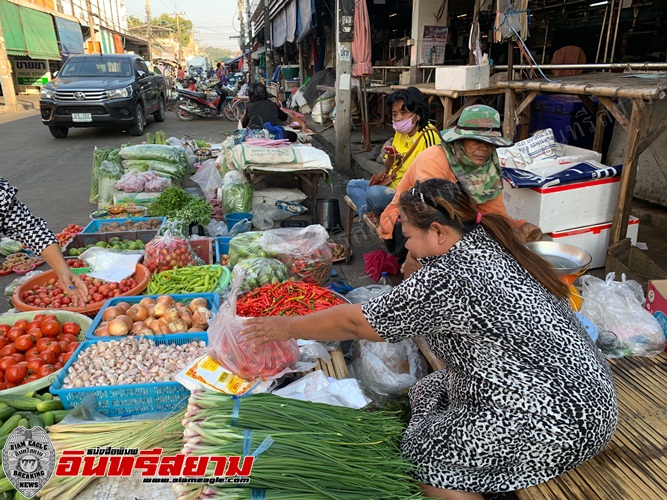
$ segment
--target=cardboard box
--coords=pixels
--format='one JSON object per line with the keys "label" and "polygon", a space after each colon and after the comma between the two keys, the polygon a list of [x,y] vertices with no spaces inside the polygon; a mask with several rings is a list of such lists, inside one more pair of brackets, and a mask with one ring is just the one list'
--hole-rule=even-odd
{"label": "cardboard box", "polygon": [[667,338],[667,280],[650,280],[648,283],[648,290],[645,307],[658,321],[662,328],[666,338]]}
{"label": "cardboard box", "polygon": [[565,230],[573,228],[605,223],[613,219],[614,209],[617,203],[620,177],[614,177],[541,188],[512,188],[508,182],[503,180],[503,197],[508,216],[518,220],[525,220],[536,225],[545,233]]}
{"label": "cardboard box", "polygon": [[[586,251],[592,256],[591,268],[605,267],[606,255],[611,233],[612,222],[593,225],[572,229],[548,233],[544,234],[544,240],[573,245]],[[637,240],[639,225],[639,219],[635,217],[630,217],[627,230],[627,237],[631,239],[632,244],[636,244]]]}
{"label": "cardboard box", "polygon": [[490,69],[488,64],[481,65],[459,66],[444,66],[436,68],[435,79],[435,86],[436,90],[477,90],[489,87]]}
{"label": "cardboard box", "polygon": [[532,163],[526,163],[523,158],[512,156],[510,148],[498,148],[497,151],[501,166],[504,167],[529,171],[542,177],[546,177],[560,172],[580,163],[588,161],[601,162],[601,154],[595,151],[564,144],[557,143],[556,148],[559,155],[557,158],[532,161]]}

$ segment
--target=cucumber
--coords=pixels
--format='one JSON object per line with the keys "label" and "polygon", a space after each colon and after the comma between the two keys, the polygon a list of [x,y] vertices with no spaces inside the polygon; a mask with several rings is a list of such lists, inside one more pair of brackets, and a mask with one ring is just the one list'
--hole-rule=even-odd
{"label": "cucumber", "polygon": [[0,479],[4,478],[5,476],[6,478],[6,475],[4,471],[4,467],[0,467]]}
{"label": "cucumber", "polygon": [[15,491],[14,495],[12,500],[30,500],[18,491]]}
{"label": "cucumber", "polygon": [[28,422],[29,428],[38,427],[43,427],[43,423],[42,420],[38,414],[33,414],[29,417]]}
{"label": "cucumber", "polygon": [[40,415],[43,422],[43,425],[45,428],[54,424],[55,422],[55,418],[53,412],[49,411],[50,412],[45,412]]}
{"label": "cucumber", "polygon": [[51,412],[53,414],[55,422],[59,422],[65,418],[65,417],[69,412],[69,410],[55,410]]}
{"label": "cucumber", "polygon": [[[7,434],[0,435],[0,449],[4,446],[9,436],[9,433]],[[0,462],[1,464],[1,460]]]}
{"label": "cucumber", "polygon": [[0,435],[8,435],[17,427],[19,422],[23,418],[19,415],[14,415],[10,416],[0,428]]}
{"label": "cucumber", "polygon": [[57,400],[53,400],[49,401],[39,401],[36,406],[37,411],[42,412],[57,410],[63,410],[64,407],[61,401]]}
{"label": "cucumber", "polygon": [[10,490],[3,492],[0,493],[0,500],[13,500],[14,496],[14,492]]}
{"label": "cucumber", "polygon": [[39,398],[44,401],[49,400],[53,400],[53,396],[51,393],[47,392],[39,396]]}
{"label": "cucumber", "polygon": [[37,398],[27,397],[0,397],[0,402],[3,402],[10,406],[19,410],[24,410],[33,411],[37,409],[37,404],[41,401]]}
{"label": "cucumber", "polygon": [[1,408],[0,409],[0,421],[4,422],[5,421],[14,414],[17,410],[14,408],[10,406],[6,406]]}
{"label": "cucumber", "polygon": [[28,419],[24,418],[20,418],[20,419],[18,422],[17,428],[18,427],[23,427],[27,429],[28,427]]}

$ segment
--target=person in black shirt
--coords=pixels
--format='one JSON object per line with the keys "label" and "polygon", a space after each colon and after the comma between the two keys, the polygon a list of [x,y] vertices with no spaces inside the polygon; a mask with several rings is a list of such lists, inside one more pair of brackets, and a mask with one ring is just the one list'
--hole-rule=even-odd
{"label": "person in black shirt", "polygon": [[[290,117],[276,103],[270,100],[268,92],[264,84],[260,83],[252,83],[248,89],[249,102],[244,115],[241,121],[241,125],[245,128],[251,128],[255,129],[263,127],[264,123],[269,123],[275,126],[281,126]],[[283,129],[284,137],[291,142],[297,142],[297,134]]]}

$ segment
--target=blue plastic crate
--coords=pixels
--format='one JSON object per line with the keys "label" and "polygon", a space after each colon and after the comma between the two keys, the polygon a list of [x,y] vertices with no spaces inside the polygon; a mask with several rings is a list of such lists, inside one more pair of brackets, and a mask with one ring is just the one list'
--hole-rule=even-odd
{"label": "blue plastic crate", "polygon": [[229,244],[232,238],[233,237],[226,236],[224,237],[217,237],[215,240],[216,263],[221,263],[221,255],[229,254]]}
{"label": "blue plastic crate", "polygon": [[[98,312],[89,328],[85,333],[86,339],[97,339],[106,338],[95,336],[94,332],[102,321],[102,315],[104,310],[121,302],[126,302],[132,305],[139,302],[145,297],[150,297],[155,299],[161,295],[142,295],[138,296],[123,296],[115,297],[106,301],[100,311]],[[198,293],[196,294],[174,294],[169,296],[173,297],[175,302],[182,302],[187,305],[193,298],[204,298],[207,302],[207,307],[211,310],[213,314],[217,313],[220,305],[220,295],[212,293]],[[123,337],[112,337],[117,339]]]}
{"label": "blue plastic crate", "polygon": [[[96,410],[107,416],[126,416],[159,411],[175,411],[185,406],[190,395],[190,391],[177,382],[166,382],[64,389],[62,388],[64,379],[82,352],[98,342],[118,341],[120,337],[101,337],[94,340],[89,340],[82,343],[77,349],[58,375],[50,388],[50,392],[60,398],[65,409],[71,409],[78,405],[84,397],[94,393]],[[192,341],[203,341],[208,345],[208,336],[204,333],[194,333],[190,334],[154,336],[149,338],[157,344],[186,344]]]}
{"label": "blue plastic crate", "polygon": [[[83,230],[81,234],[98,233],[103,225],[108,225],[112,223],[116,222],[122,225],[125,221],[140,222],[147,221],[153,219],[158,219],[162,221],[162,222],[158,228],[151,230],[159,230],[167,219],[164,217],[137,217],[135,218],[118,218],[114,219],[92,220]],[[116,232],[122,232],[122,230],[117,230]],[[144,229],[139,231],[145,231]]]}

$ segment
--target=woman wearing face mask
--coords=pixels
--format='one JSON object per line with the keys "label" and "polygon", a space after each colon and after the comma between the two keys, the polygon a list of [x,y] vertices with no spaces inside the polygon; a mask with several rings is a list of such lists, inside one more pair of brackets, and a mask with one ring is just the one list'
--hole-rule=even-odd
{"label": "woman wearing face mask", "polygon": [[365,211],[373,218],[377,220],[382,212],[393,199],[400,181],[415,157],[422,151],[431,146],[440,144],[441,140],[437,129],[428,122],[428,100],[415,86],[406,89],[399,90],[388,96],[386,104],[390,111],[395,133],[390,151],[385,150],[386,155],[384,160],[385,170],[394,174],[396,179],[387,185],[380,185],[370,186],[370,181],[363,179],[354,179],[349,182],[346,189],[347,194],[355,204],[358,209],[360,219]]}
{"label": "woman wearing face mask", "polygon": [[511,219],[507,214],[503,201],[499,159],[495,148],[511,146],[512,142],[501,136],[499,113],[493,108],[483,105],[475,105],[464,108],[455,127],[441,132],[442,142],[439,146],[430,148],[418,156],[403,176],[396,190],[395,195],[381,215],[378,234],[384,240],[388,250],[401,262],[405,261],[404,277],[420,266],[416,260],[412,259],[407,252],[399,218],[399,200],[402,193],[409,190],[416,182],[432,178],[437,178],[459,183],[461,187],[471,198],[481,213],[493,213],[506,217],[521,241],[535,241],[541,239],[542,233],[536,226],[525,221]]}

